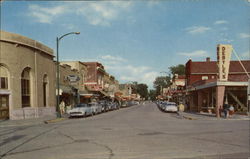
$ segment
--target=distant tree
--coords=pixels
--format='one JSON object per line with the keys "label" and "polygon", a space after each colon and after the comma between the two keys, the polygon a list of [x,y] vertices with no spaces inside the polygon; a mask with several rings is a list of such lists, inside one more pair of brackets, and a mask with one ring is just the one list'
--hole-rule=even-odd
{"label": "distant tree", "polygon": [[141,84],[137,84],[137,93],[140,94],[141,98],[143,98],[147,99],[148,97],[148,86],[146,84],[140,83]]}
{"label": "distant tree", "polygon": [[152,89],[150,90],[149,91],[149,98],[152,100],[156,100],[156,90]]}
{"label": "distant tree", "polygon": [[156,78],[154,82],[154,87],[156,90],[156,95],[160,95],[163,88],[166,88],[170,86],[171,84],[171,77],[169,76],[160,76],[156,77]]}
{"label": "distant tree", "polygon": [[169,67],[170,71],[174,76],[176,74],[181,75],[185,75],[185,66],[182,64],[178,64],[180,65],[174,66]]}

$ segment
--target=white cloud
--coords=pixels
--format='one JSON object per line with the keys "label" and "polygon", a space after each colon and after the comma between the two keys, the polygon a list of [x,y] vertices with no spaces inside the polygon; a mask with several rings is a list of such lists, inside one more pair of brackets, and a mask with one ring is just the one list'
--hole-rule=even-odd
{"label": "white cloud", "polygon": [[250,34],[244,33],[240,33],[239,36],[241,38],[250,38]]}
{"label": "white cloud", "polygon": [[217,20],[219,21],[215,21],[214,24],[218,25],[219,24],[227,24],[229,22],[225,20]]}
{"label": "white cloud", "polygon": [[124,62],[127,60],[123,58],[118,56],[104,55],[99,57],[104,60],[109,60],[119,62]]}
{"label": "white cloud", "polygon": [[35,20],[41,23],[51,23],[53,19],[57,16],[62,14],[65,13],[66,7],[62,5],[49,8],[38,6],[40,5],[29,5],[28,10],[29,8],[29,15],[33,17],[34,17]]}
{"label": "white cloud", "polygon": [[185,29],[188,33],[193,34],[197,34],[204,33],[209,30],[211,30],[211,28],[203,26],[191,26],[193,27],[189,27]]}
{"label": "white cloud", "polygon": [[235,40],[225,38],[223,39],[218,40],[218,42],[223,42],[230,43],[234,41]]}
{"label": "white cloud", "polygon": [[195,50],[197,51],[189,52],[181,52],[177,54],[191,57],[204,57],[208,55],[208,53],[206,51],[202,50]]}
{"label": "white cloud", "polygon": [[77,26],[70,23],[66,24],[62,24],[62,26],[70,30],[79,30],[79,28]]}
{"label": "white cloud", "polygon": [[92,2],[88,2],[84,1],[86,2],[78,2],[70,3],[66,2],[59,4],[61,5],[50,7],[44,7],[37,5],[29,5],[29,12],[28,14],[33,17],[35,21],[37,21],[41,23],[52,23],[52,21],[58,17],[63,15],[69,13],[76,15],[78,15],[85,19],[88,23],[92,25],[109,26],[113,21],[118,20],[121,15],[123,15],[124,12],[128,12],[131,6],[132,6],[132,2],[130,1],[106,1]]}

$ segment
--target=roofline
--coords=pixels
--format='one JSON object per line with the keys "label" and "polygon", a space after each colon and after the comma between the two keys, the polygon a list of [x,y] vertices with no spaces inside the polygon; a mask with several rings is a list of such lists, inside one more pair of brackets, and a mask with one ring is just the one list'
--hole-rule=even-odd
{"label": "roofline", "polygon": [[[0,41],[14,44],[20,45],[33,49],[35,49],[44,53],[50,56],[55,57],[53,54],[53,49],[52,49],[45,45],[35,40],[29,38],[22,35],[21,35],[14,33],[8,32],[1,30],[0,31],[1,35],[0,37]],[[23,42],[22,40],[19,41],[14,39],[16,38],[13,37],[18,37],[23,38]],[[40,48],[39,46],[40,44]],[[25,43],[26,42],[28,43]]]}

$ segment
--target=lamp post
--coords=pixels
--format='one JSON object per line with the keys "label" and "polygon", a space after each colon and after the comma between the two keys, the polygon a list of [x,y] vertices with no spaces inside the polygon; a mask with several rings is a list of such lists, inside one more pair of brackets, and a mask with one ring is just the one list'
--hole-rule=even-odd
{"label": "lamp post", "polygon": [[61,117],[61,113],[59,107],[59,102],[60,98],[59,91],[59,81],[60,83],[59,79],[60,81],[59,72],[59,41],[64,37],[71,34],[75,34],[77,35],[81,33],[79,32],[71,32],[69,33],[68,33],[56,38],[57,50],[57,82],[56,80],[57,84],[57,103],[56,107],[57,111],[57,117],[61,118],[59,117]]}

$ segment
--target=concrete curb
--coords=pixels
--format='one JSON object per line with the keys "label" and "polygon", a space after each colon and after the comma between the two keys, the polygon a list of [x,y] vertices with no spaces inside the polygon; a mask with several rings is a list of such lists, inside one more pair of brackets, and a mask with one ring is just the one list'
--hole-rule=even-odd
{"label": "concrete curb", "polygon": [[181,114],[180,112],[177,112],[178,115],[185,119],[192,120],[197,120],[197,118],[195,118]]}
{"label": "concrete curb", "polygon": [[203,117],[196,117],[198,118],[187,115],[185,115],[179,112],[177,114],[183,118],[185,119],[192,120],[203,120],[201,119],[206,120],[250,120],[250,118],[249,117],[243,118],[225,118],[227,119],[223,118],[211,117],[207,118]]}
{"label": "concrete curb", "polygon": [[45,124],[55,123],[63,121],[69,118],[55,118],[57,119],[53,119],[44,121]]}

